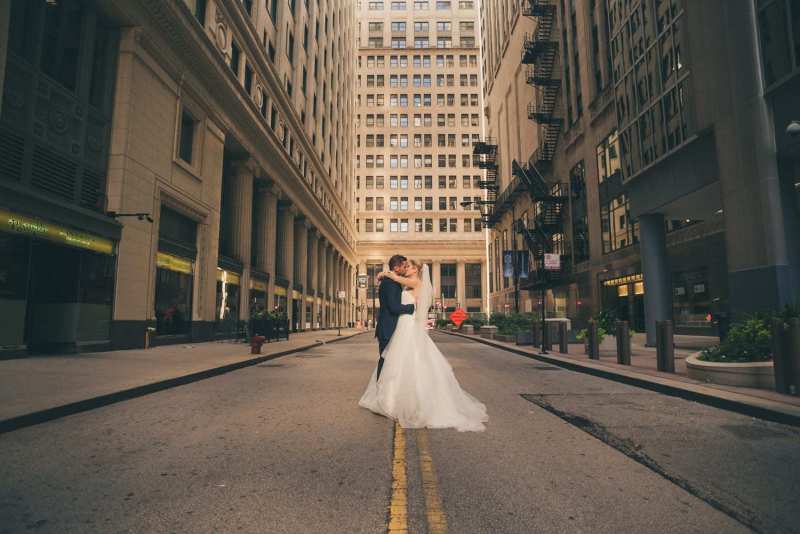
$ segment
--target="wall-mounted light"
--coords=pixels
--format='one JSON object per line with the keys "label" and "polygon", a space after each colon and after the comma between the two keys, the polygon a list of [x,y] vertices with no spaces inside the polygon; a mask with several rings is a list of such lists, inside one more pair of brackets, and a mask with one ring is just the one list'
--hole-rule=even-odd
{"label": "wall-mounted light", "polygon": [[154,222],[149,213],[144,212],[128,213],[121,213],[110,211],[105,214],[112,218],[116,219],[124,217],[136,217],[140,221],[146,220],[150,223]]}

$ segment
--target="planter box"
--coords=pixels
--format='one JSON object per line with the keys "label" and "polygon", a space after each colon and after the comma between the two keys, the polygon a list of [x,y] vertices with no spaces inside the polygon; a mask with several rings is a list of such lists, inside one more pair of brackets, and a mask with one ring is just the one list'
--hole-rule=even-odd
{"label": "planter box", "polygon": [[724,363],[703,361],[698,358],[701,353],[695,353],[686,358],[686,364],[689,377],[693,379],[723,385],[768,389],[774,390],[775,386],[774,377],[773,362]]}
{"label": "planter box", "polygon": [[512,335],[500,334],[495,334],[494,339],[498,341],[512,343],[516,342],[516,336]]}
{"label": "planter box", "polygon": [[480,328],[479,333],[481,337],[488,339],[494,339],[497,332],[497,327],[490,325],[486,325],[481,327]]}
{"label": "planter box", "polygon": [[461,326],[462,333],[472,335],[475,333],[474,330],[474,326],[470,324],[465,324]]}

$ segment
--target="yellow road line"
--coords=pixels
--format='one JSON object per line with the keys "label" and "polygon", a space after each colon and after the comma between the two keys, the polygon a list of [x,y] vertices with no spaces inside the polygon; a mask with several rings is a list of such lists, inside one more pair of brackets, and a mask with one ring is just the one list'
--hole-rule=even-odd
{"label": "yellow road line", "polygon": [[417,444],[419,452],[420,468],[426,507],[426,514],[428,525],[428,534],[446,534],[447,530],[447,523],[445,514],[443,510],[441,498],[439,492],[428,442],[427,430],[421,429],[416,432]]}
{"label": "yellow road line", "polygon": [[394,432],[394,445],[392,469],[393,480],[392,481],[392,493],[389,511],[389,522],[387,528],[387,532],[392,533],[408,533],[407,518],[407,481],[406,458],[406,447],[404,431],[402,427],[397,423],[395,423]]}

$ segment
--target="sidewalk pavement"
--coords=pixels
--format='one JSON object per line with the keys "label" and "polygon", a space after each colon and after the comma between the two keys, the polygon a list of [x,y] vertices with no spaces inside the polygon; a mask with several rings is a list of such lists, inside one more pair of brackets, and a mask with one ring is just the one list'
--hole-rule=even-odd
{"label": "sidewalk pavement", "polygon": [[342,329],[339,337],[336,329],[291,334],[290,339],[264,344],[260,355],[251,355],[249,344],[227,340],[201,343],[170,345],[144,349],[61,355],[32,356],[18,359],[0,360],[0,433],[104,405],[217,375],[293,352],[298,352],[321,344],[349,338],[366,330],[360,329]]}
{"label": "sidewalk pavement", "polygon": [[755,416],[800,426],[800,397],[781,394],[770,390],[713,384],[690,379],[687,375],[685,360],[687,356],[717,342],[715,338],[699,336],[675,336],[675,374],[657,371],[655,348],[644,347],[644,335],[634,334],[631,345],[631,366],[616,364],[616,342],[612,336],[606,337],[600,346],[600,360],[590,360],[585,353],[583,344],[569,344],[569,355],[553,350],[544,355],[538,347],[484,339],[477,335],[468,335],[455,332],[446,332],[453,335],[464,337],[556,365],[655,390]]}

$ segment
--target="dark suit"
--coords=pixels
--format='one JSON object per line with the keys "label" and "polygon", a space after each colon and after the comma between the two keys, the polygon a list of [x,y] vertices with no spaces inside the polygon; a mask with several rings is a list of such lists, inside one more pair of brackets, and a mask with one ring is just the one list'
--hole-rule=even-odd
{"label": "dark suit", "polygon": [[379,357],[377,375],[379,378],[384,360],[381,355],[388,344],[396,328],[400,314],[412,314],[414,311],[414,304],[405,305],[401,303],[402,289],[402,285],[388,278],[382,278],[379,288],[379,298],[380,306],[375,335],[379,343]]}

